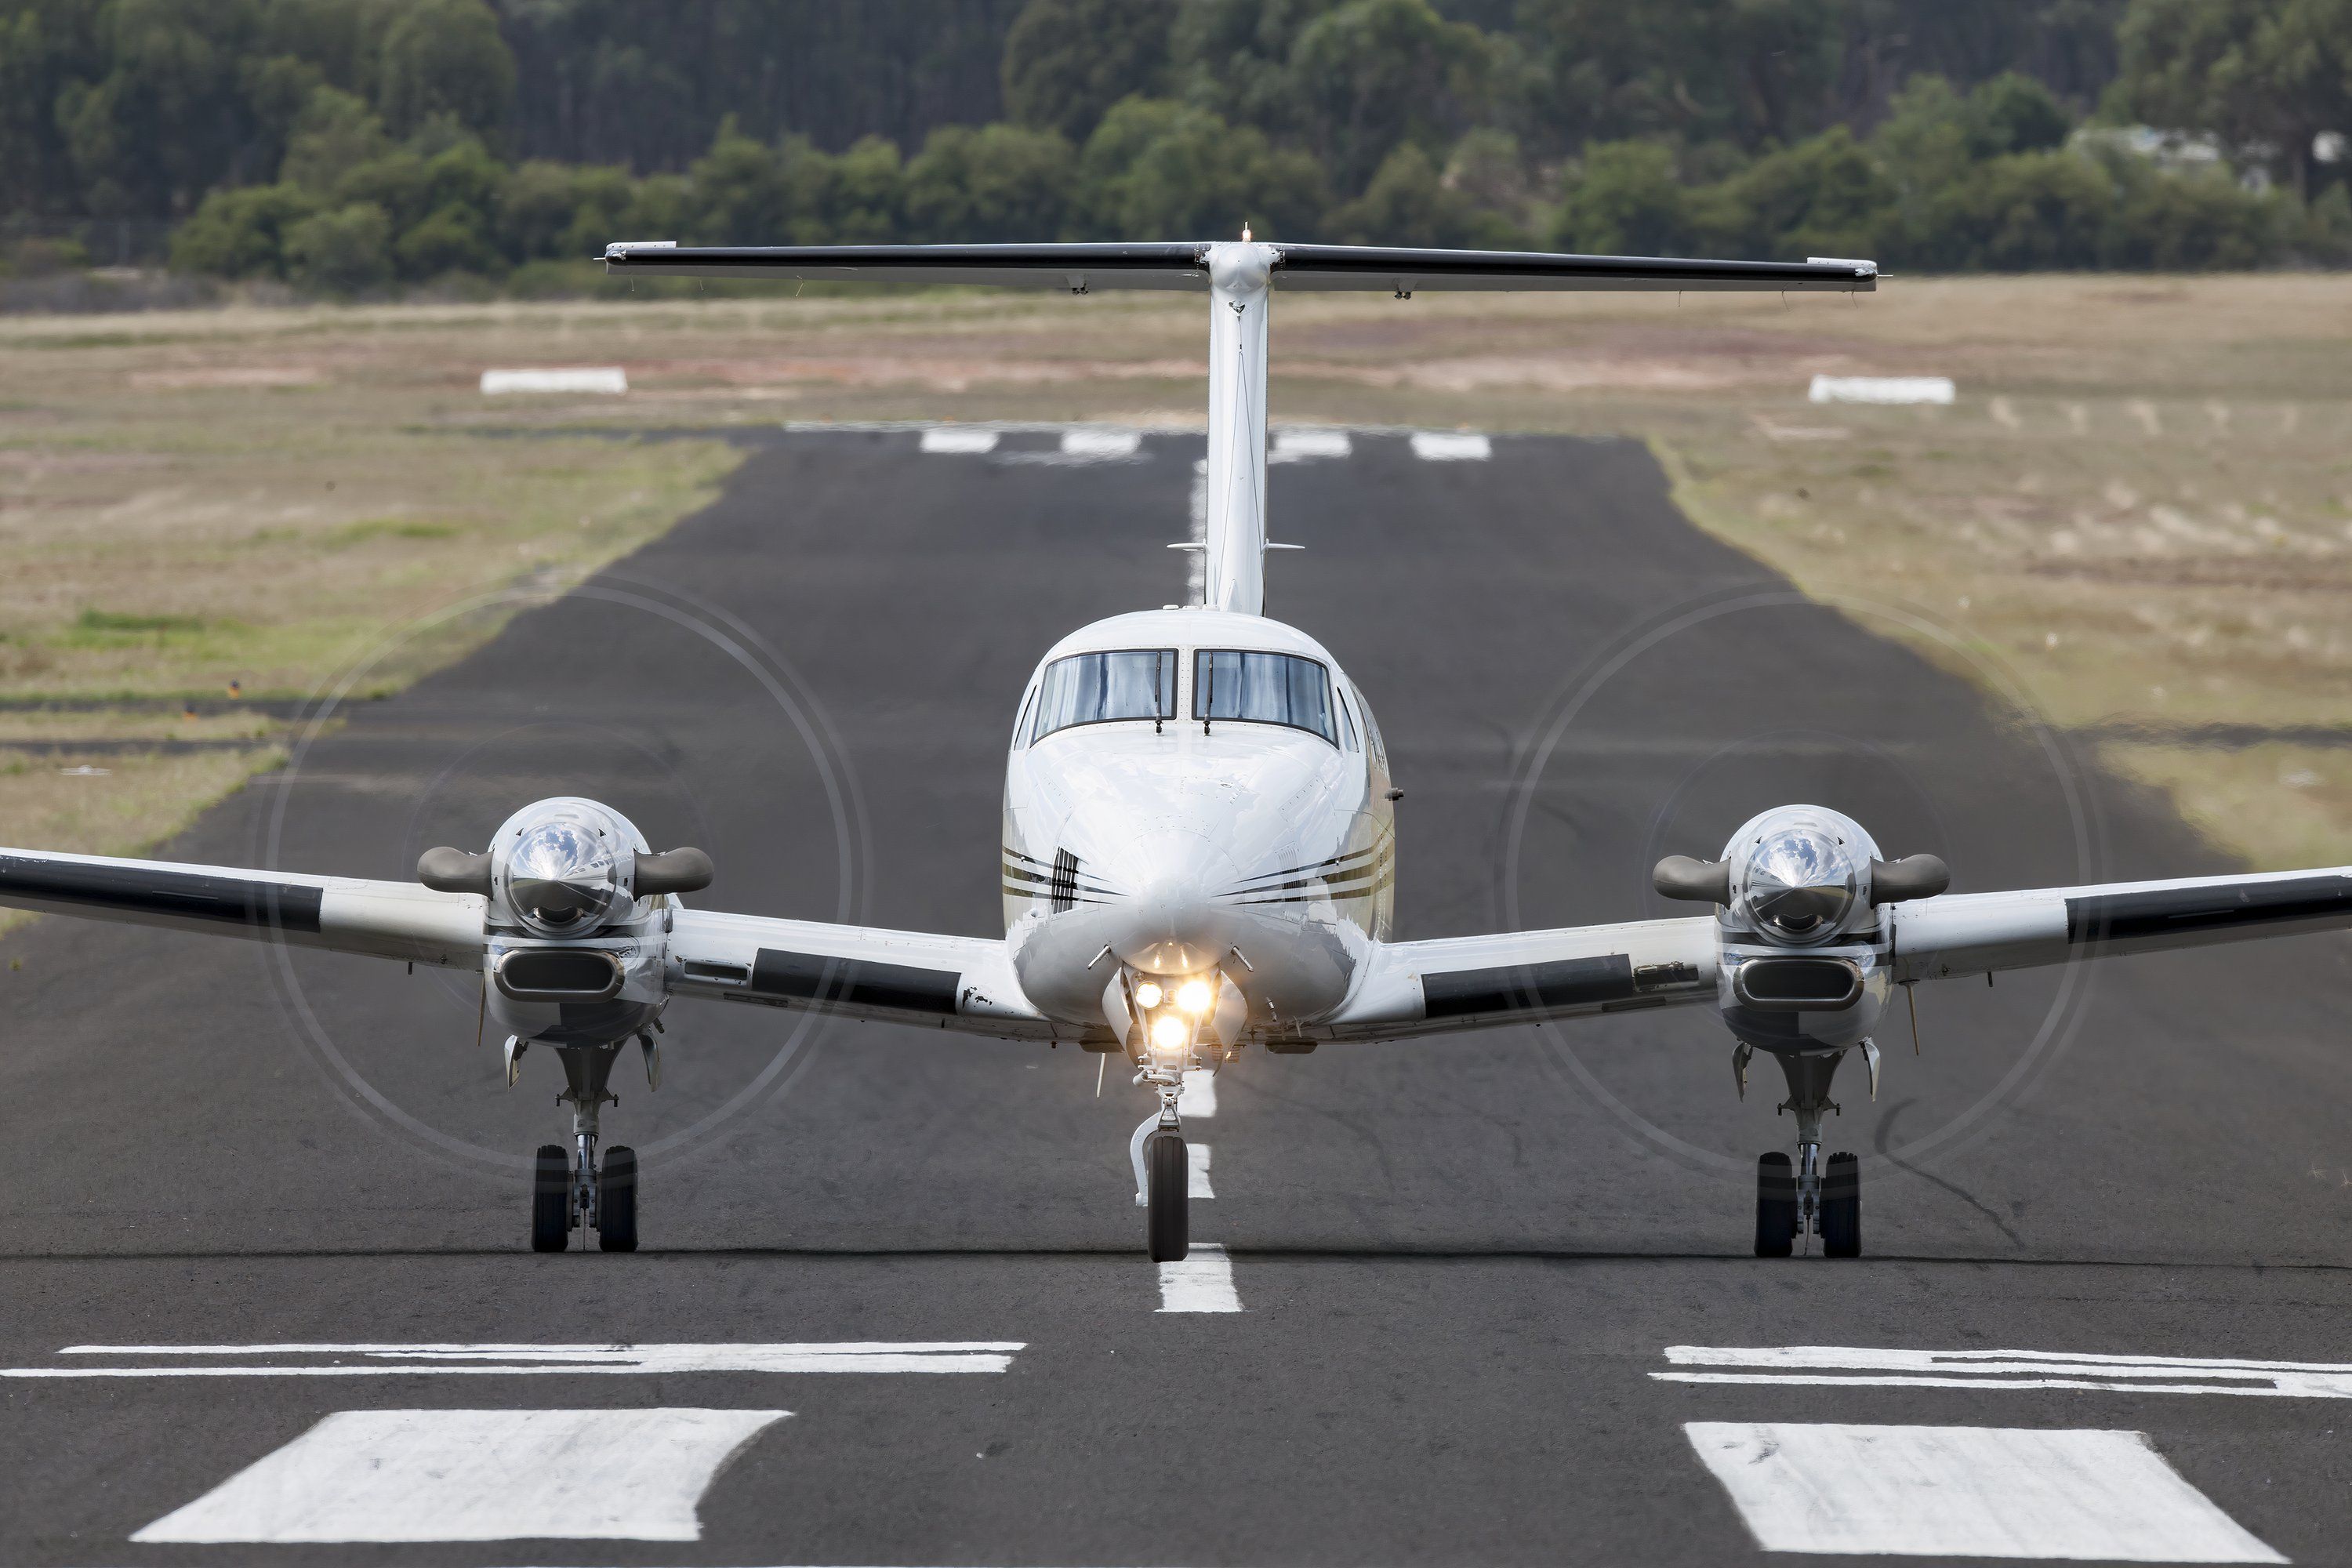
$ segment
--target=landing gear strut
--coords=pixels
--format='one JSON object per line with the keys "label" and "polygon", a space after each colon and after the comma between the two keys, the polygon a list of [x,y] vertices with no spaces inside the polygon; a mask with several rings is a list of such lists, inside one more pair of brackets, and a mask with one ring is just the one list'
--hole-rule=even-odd
{"label": "landing gear strut", "polygon": [[[531,1246],[536,1252],[565,1251],[572,1229],[595,1229],[603,1250],[626,1252],[637,1249],[635,1151],[623,1145],[606,1151],[600,1170],[597,1151],[602,1106],[618,1102],[607,1087],[619,1046],[558,1047],[568,1082],[558,1101],[572,1107],[573,1149],[569,1152],[561,1144],[541,1145],[537,1153],[532,1210]],[[509,1063],[520,1052],[509,1047]]]}
{"label": "landing gear strut", "polygon": [[1841,1109],[1826,1096],[1843,1051],[1813,1054],[1777,1054],[1790,1088],[1790,1098],[1779,1109],[1798,1118],[1797,1159],[1793,1171],[1789,1155],[1775,1152],[1759,1157],[1755,1248],[1759,1257],[1787,1257],[1798,1236],[1820,1235],[1825,1257],[1853,1258],[1861,1253],[1858,1157],[1847,1152],[1830,1154],[1825,1169],[1821,1157],[1822,1114]]}

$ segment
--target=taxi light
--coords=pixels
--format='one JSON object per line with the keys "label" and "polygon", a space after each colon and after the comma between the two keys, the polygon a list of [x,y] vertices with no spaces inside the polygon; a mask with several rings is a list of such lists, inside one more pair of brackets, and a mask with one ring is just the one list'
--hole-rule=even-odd
{"label": "taxi light", "polygon": [[1135,987],[1134,999],[1139,1007],[1148,1010],[1158,1007],[1162,1002],[1164,995],[1162,989],[1156,982],[1145,980]]}
{"label": "taxi light", "polygon": [[1181,1018],[1170,1015],[1164,1015],[1153,1021],[1150,1031],[1151,1042],[1155,1049],[1168,1054],[1184,1050],[1190,1044],[1192,1031]]}
{"label": "taxi light", "polygon": [[1185,981],[1179,988],[1176,994],[1176,1005],[1184,1012],[1197,1017],[1206,1014],[1213,1007],[1215,993],[1206,980],[1197,977]]}

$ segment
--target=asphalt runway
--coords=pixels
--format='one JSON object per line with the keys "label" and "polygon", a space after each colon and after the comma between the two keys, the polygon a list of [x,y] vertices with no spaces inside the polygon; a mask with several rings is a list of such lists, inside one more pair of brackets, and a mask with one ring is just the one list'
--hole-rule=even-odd
{"label": "asphalt runway", "polygon": [[[1864,1154],[1864,1258],[1749,1258],[1754,1156],[1792,1137],[1769,1061],[1740,1097],[1713,1016],[1671,1013],[1240,1061],[1186,1129],[1212,1155],[1186,1274],[1147,1263],[1125,1155],[1144,1097],[1085,1053],[688,1003],[672,1010],[660,1093],[625,1063],[606,1137],[643,1152],[642,1253],[528,1253],[526,1155],[563,1131],[555,1063],[533,1055],[510,1092],[465,978],[251,944],[48,919],[1,942],[0,1563],[1722,1563],[1773,1547],[1918,1555],[2344,1561],[2352,1409],[2352,942],[2330,935],[1920,989],[1921,1051],[1897,1023],[1876,1102],[1850,1063],[1831,1142]],[[430,843],[479,844],[508,811],[545,794],[590,794],[717,860],[709,908],[992,935],[1003,752],[1022,682],[1047,645],[1091,617],[1180,600],[1196,437],[1148,435],[1133,453],[1066,452],[1054,431],[1008,432],[992,452],[923,452],[915,431],[765,434],[716,506],[395,700],[355,703],[287,770],[205,816],[163,858],[398,879]],[[1711,854],[1755,810],[1810,799],[1859,816],[1890,854],[1943,854],[1960,890],[2226,869],[2177,822],[1962,679],[1885,635],[1949,606],[1818,605],[1683,521],[1638,447],[1497,437],[1487,456],[1433,460],[1400,434],[1357,433],[1349,453],[1276,464],[1272,609],[1324,640],[1372,700],[1401,782],[1401,936],[1662,915],[1646,868],[1664,852]]]}

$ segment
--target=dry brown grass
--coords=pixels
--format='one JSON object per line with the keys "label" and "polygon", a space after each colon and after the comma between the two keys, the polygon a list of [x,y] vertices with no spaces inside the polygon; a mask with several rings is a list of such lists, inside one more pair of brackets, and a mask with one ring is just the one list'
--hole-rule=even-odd
{"label": "dry brown grass", "polygon": [[[1658,450],[1693,518],[1831,600],[1894,601],[1954,629],[2060,723],[2352,725],[2352,278],[1891,279],[1872,298],[1602,296],[1284,297],[1276,307],[1276,420],[1633,434]],[[1017,418],[1198,424],[1203,340],[1197,299],[1156,296],[785,295],[753,300],[261,310],[0,320],[0,693],[306,689],[389,623],[520,576],[553,588],[667,526],[728,470],[730,455],[708,443],[634,444],[556,437],[562,429],[751,426],[788,419]],[[2118,767],[2163,783],[2208,829],[2261,864],[2352,860],[2352,826],[2324,788],[2266,785],[2252,752],[2110,745]],[[1813,374],[1949,374],[1960,400],[1944,410],[1812,407],[1803,395]],[[482,399],[475,384],[485,366],[623,364],[628,397]],[[2241,813],[2205,805],[2275,786],[2302,805]],[[527,443],[496,438],[517,426],[551,433]]]}

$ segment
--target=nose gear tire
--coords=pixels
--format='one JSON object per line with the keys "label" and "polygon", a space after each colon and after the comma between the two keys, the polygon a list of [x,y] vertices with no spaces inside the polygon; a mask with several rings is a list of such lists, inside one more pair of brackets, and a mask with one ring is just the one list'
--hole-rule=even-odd
{"label": "nose gear tire", "polygon": [[1822,1189],[1821,1228],[1824,1255],[1831,1258],[1853,1258],[1861,1256],[1858,1157],[1851,1152],[1836,1152],[1828,1157]]}
{"label": "nose gear tire", "polygon": [[571,1226],[571,1164],[569,1153],[561,1144],[541,1145],[537,1152],[532,1205],[531,1246],[535,1252],[561,1252],[567,1248]]}
{"label": "nose gear tire", "polygon": [[637,1179],[634,1150],[626,1146],[616,1146],[607,1150],[601,1163],[598,1177],[598,1215],[599,1246],[607,1252],[634,1252],[637,1247],[636,1204]]}
{"label": "nose gear tire", "polygon": [[1785,1152],[1773,1152],[1760,1155],[1758,1166],[1758,1191],[1756,1215],[1755,1254],[1759,1257],[1790,1257],[1798,1223],[1798,1207],[1790,1159]]}
{"label": "nose gear tire", "polygon": [[1145,1146],[1148,1181],[1148,1247],[1150,1258],[1157,1263],[1184,1260],[1189,1251],[1189,1163],[1185,1142],[1177,1132],[1154,1133]]}

